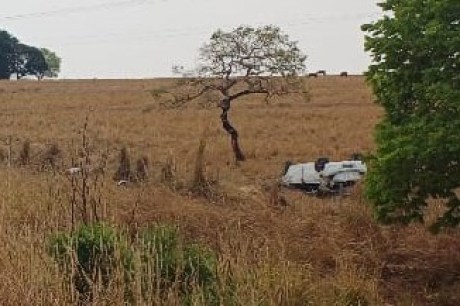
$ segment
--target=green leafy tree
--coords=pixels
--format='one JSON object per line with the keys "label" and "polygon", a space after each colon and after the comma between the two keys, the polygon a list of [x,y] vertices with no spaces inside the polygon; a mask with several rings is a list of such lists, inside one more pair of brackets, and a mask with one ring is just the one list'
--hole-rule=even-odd
{"label": "green leafy tree", "polygon": [[224,129],[229,134],[234,155],[237,161],[244,161],[245,157],[240,147],[238,140],[239,135],[236,129],[230,122],[228,115],[233,101],[245,96],[257,94],[264,95],[267,100],[276,96],[297,93],[304,95],[306,92],[302,78],[297,77],[305,70],[305,57],[297,45],[297,41],[293,41],[276,26],[270,25],[257,28],[247,26],[240,26],[228,32],[219,30],[213,33],[209,42],[204,44],[200,51],[201,62],[195,71],[185,72],[181,66],[174,66],[172,71],[183,74],[182,87],[184,93],[177,96],[174,102],[179,105],[206,95],[210,97],[209,102],[216,103],[222,111],[220,118]]}
{"label": "green leafy tree", "polygon": [[12,68],[13,59],[14,57],[15,47],[18,43],[18,40],[6,31],[0,30],[0,79],[10,79]]}
{"label": "green leafy tree", "polygon": [[44,76],[51,78],[59,77],[58,76],[60,72],[61,63],[62,61],[60,57],[58,57],[56,53],[46,48],[42,48],[41,51],[44,57],[48,67],[47,71],[46,69]]}
{"label": "green leafy tree", "polygon": [[20,43],[18,39],[6,31],[0,30],[0,79],[10,79],[12,75],[16,75],[17,79],[20,79],[28,75],[36,76],[39,80],[45,76],[52,77],[56,77],[60,68],[60,59],[55,53],[50,51],[47,49],[39,49],[35,47]]}
{"label": "green leafy tree", "polygon": [[13,58],[13,68],[10,72],[16,73],[17,79],[19,79],[25,76],[30,75],[36,76],[39,80],[43,78],[48,68],[45,58],[40,49],[30,46],[23,44],[16,44],[14,51]]}
{"label": "green leafy tree", "polygon": [[27,61],[25,65],[25,69],[27,74],[32,75],[38,78],[39,80],[44,78],[45,75],[48,70],[49,72],[49,67],[47,62],[43,54],[40,49],[33,47],[29,47],[26,54],[27,56]]}
{"label": "green leafy tree", "polygon": [[383,222],[399,222],[424,221],[424,213],[431,199],[437,199],[445,204],[445,209],[433,225],[433,229],[438,229],[442,226],[457,226],[460,222],[460,202],[458,190],[460,186],[460,0],[387,0],[379,4],[385,13],[381,20],[361,26],[366,33],[365,49],[371,53],[373,61],[367,73],[368,80],[373,88],[378,103],[385,108],[385,117],[376,130],[377,153],[371,164],[371,170],[367,179],[366,193],[374,205],[377,217]]}

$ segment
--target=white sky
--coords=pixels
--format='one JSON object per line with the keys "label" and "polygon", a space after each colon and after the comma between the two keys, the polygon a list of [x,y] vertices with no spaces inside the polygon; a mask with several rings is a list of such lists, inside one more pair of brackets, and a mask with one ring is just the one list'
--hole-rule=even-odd
{"label": "white sky", "polygon": [[63,59],[61,78],[144,78],[164,76],[171,76],[171,66],[177,63],[191,68],[196,62],[199,47],[208,40],[212,32],[219,28],[229,30],[241,24],[257,26],[271,23],[277,25],[294,40],[299,41],[299,45],[307,55],[307,70],[312,71],[324,69],[331,73],[343,71],[358,73],[365,71],[370,61],[369,57],[363,50],[363,35],[359,25],[379,18],[380,11],[376,4],[377,0],[218,0],[16,0],[0,0],[0,29],[7,30],[21,41],[39,47],[47,47],[56,52]]}

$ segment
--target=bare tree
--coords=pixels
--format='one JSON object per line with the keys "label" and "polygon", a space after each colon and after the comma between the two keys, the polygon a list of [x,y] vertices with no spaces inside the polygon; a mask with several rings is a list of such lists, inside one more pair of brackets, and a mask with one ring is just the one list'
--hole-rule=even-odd
{"label": "bare tree", "polygon": [[241,26],[229,32],[218,30],[212,34],[209,42],[204,44],[200,51],[200,65],[192,72],[185,72],[181,66],[174,66],[173,71],[183,73],[179,88],[175,93],[174,105],[179,106],[193,100],[206,95],[213,97],[216,93],[220,96],[218,106],[222,111],[220,118],[224,129],[230,135],[232,150],[237,161],[244,161],[245,157],[239,145],[238,138],[238,132],[229,120],[228,115],[233,101],[244,96],[255,94],[260,94],[265,96],[266,101],[276,96],[291,94],[300,94],[305,95],[307,92],[303,80],[300,76],[304,72],[306,58],[298,47],[296,41],[292,41],[276,26],[269,25],[263,27],[255,28],[248,26]]}

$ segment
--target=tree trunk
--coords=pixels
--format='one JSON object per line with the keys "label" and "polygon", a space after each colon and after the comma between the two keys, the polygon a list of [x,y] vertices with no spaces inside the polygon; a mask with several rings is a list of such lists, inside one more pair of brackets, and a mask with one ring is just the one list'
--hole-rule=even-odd
{"label": "tree trunk", "polygon": [[221,102],[221,106],[222,110],[221,119],[223,127],[230,136],[231,138],[231,144],[234,155],[237,161],[244,161],[245,157],[243,153],[240,148],[238,140],[238,133],[236,129],[231,125],[228,119],[228,112],[230,108],[230,100],[226,96]]}

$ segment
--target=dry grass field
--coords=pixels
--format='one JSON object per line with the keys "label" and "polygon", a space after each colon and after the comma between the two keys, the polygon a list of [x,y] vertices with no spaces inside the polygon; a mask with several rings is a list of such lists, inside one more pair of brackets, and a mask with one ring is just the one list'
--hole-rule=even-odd
{"label": "dry grass field", "polygon": [[[193,103],[182,109],[166,109],[150,94],[150,90],[171,87],[173,81],[168,79],[150,80],[21,81],[0,83],[0,153],[1,163],[0,198],[0,300],[2,305],[62,305],[76,303],[66,280],[47,252],[47,239],[54,232],[72,228],[71,206],[81,200],[72,198],[75,189],[63,170],[84,157],[93,167],[106,160],[105,173],[98,181],[89,177],[89,194],[99,218],[133,234],[157,222],[177,225],[187,241],[198,242],[211,248],[218,254],[219,276],[230,269],[236,282],[236,296],[230,305],[460,305],[460,233],[455,229],[433,236],[423,225],[399,226],[383,226],[373,220],[372,211],[361,194],[361,186],[357,186],[349,197],[319,198],[276,188],[276,180],[280,177],[285,161],[310,161],[322,156],[343,160],[356,152],[370,153],[374,149],[373,129],[382,114],[362,76],[339,77],[329,76],[307,80],[310,91],[310,101],[289,97],[267,104],[261,99],[251,98],[235,102],[230,117],[240,134],[241,146],[248,159],[239,165],[235,164],[227,136],[221,127],[218,108],[205,108]],[[137,158],[144,156],[148,159],[149,181],[120,188],[111,178],[117,169],[120,149],[126,146],[134,169]],[[94,305],[122,305],[123,301],[120,283],[114,282],[108,291],[93,300]],[[179,304],[173,294],[150,301],[138,297],[133,304]],[[54,169],[45,163],[52,144],[59,149]],[[30,157],[21,165],[21,152],[26,141],[30,141]],[[192,189],[201,170],[207,182],[201,190]],[[196,159],[200,141],[205,144],[204,153]],[[82,145],[82,137],[87,137],[87,145]]]}

